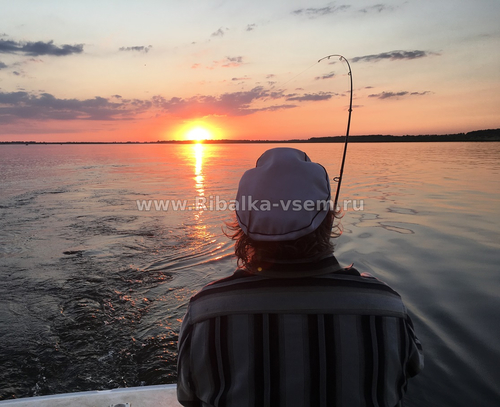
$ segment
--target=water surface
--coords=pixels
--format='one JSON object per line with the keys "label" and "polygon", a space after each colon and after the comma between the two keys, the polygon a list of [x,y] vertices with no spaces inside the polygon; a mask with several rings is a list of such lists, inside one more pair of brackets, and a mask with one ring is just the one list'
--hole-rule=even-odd
{"label": "water surface", "polygon": [[[185,199],[190,209],[199,198],[233,200],[239,178],[271,144],[243,145],[22,145],[0,147],[0,345],[0,398],[5,398],[174,382],[177,334],[189,297],[206,283],[231,273],[235,266],[231,244],[220,228],[233,217],[229,211],[203,210],[138,210],[137,201]],[[401,293],[413,318],[426,355],[426,368],[410,383],[406,406],[497,406],[500,399],[498,364],[500,357],[498,314],[500,307],[498,266],[500,262],[500,143],[362,143],[350,145],[341,194],[346,211],[342,221],[344,233],[336,242],[336,253],[340,261],[376,275]],[[338,174],[342,146],[338,144],[297,144],[314,160],[323,164],[332,178]]]}

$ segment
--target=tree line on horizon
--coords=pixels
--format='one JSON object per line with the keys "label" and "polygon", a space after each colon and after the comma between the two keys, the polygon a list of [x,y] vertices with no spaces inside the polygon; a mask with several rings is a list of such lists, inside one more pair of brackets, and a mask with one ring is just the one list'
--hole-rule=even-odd
{"label": "tree line on horizon", "polygon": [[[492,141],[500,141],[500,129],[494,129],[480,130],[463,133],[435,135],[404,135],[400,136],[388,135],[349,135],[349,142],[441,142]],[[227,139],[211,140],[205,140],[202,142],[207,144],[232,143],[335,143],[345,142],[345,136],[327,136],[323,137],[313,137],[306,139],[268,140],[254,140],[250,139],[242,140]],[[197,142],[192,140],[159,140],[152,142],[126,141],[121,142],[91,141],[44,142],[30,141],[0,141],[0,144],[192,144]]]}

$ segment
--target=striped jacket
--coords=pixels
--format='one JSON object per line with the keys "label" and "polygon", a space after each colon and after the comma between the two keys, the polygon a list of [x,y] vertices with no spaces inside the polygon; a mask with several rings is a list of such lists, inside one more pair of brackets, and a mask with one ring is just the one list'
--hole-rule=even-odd
{"label": "striped jacket", "polygon": [[381,406],[393,407],[399,405],[406,390],[408,378],[417,374],[423,366],[422,348],[414,332],[411,320],[399,295],[387,285],[369,275],[361,275],[353,268],[342,269],[333,255],[316,263],[302,264],[281,264],[255,275],[239,269],[232,276],[209,284],[191,299],[179,336],[177,400],[185,406],[269,407],[322,406]]}

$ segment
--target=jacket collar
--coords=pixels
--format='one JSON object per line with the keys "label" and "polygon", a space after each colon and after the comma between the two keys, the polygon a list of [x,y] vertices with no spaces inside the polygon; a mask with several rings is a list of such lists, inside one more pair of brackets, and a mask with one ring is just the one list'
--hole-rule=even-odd
{"label": "jacket collar", "polygon": [[274,262],[267,267],[253,271],[246,270],[247,273],[270,278],[290,278],[311,277],[334,273],[354,275],[360,275],[357,271],[351,267],[344,269],[339,263],[333,254],[331,254],[318,260],[303,262],[290,262],[286,263],[282,262]]}

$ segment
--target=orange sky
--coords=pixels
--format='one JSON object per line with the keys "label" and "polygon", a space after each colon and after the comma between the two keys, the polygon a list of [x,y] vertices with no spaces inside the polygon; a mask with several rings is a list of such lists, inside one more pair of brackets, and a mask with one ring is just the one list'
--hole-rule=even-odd
{"label": "orange sky", "polygon": [[169,2],[146,1],[139,6],[130,2],[88,2],[84,4],[54,0],[34,3],[26,0],[4,4],[0,22],[0,141],[150,141],[185,138],[188,130],[197,126],[205,126],[215,138],[240,139],[284,139],[342,135],[346,131],[349,82],[346,64],[335,58],[317,63],[320,58],[338,52],[350,61],[354,79],[352,134],[445,134],[500,127],[500,33],[496,19],[500,12],[500,2],[491,0],[466,1],[438,0],[432,2],[406,1],[373,2],[362,0],[341,4],[313,0],[288,2],[257,0],[250,5],[244,1]]}

